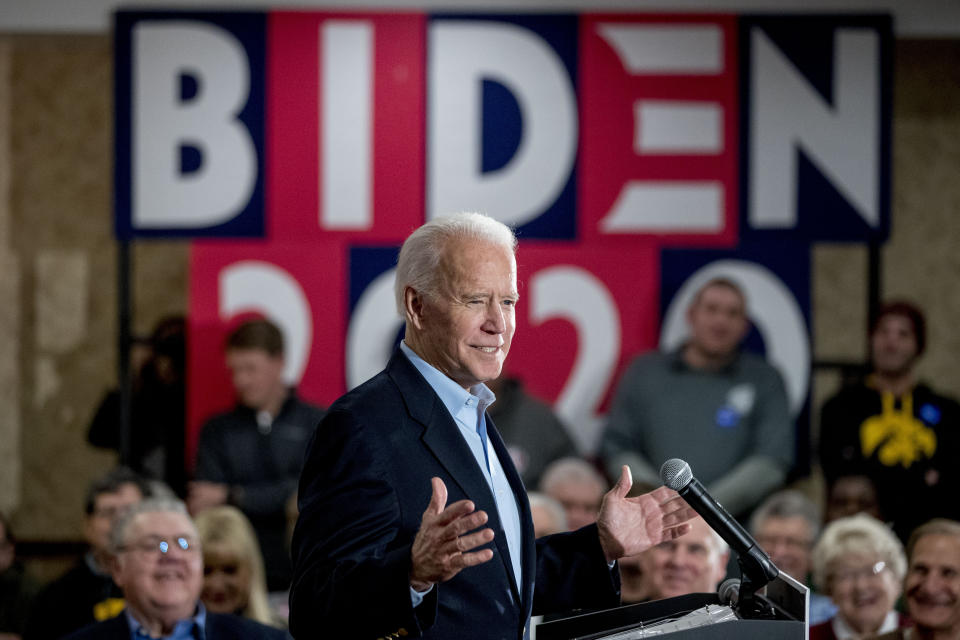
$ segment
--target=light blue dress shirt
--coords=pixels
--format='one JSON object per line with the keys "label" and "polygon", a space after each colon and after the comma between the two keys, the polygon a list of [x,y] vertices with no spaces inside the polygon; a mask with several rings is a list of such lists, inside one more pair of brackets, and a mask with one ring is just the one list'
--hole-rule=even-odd
{"label": "light blue dress shirt", "polygon": [[[522,549],[522,537],[518,504],[497,454],[487,439],[486,452],[478,428],[482,421],[485,429],[485,411],[497,398],[484,384],[477,384],[468,391],[418,356],[402,341],[399,348],[431,386],[456,422],[462,436],[469,447],[494,496],[510,554],[517,591],[521,592],[522,578],[521,571]],[[422,594],[410,588],[414,606],[419,605],[426,592]]]}
{"label": "light blue dress shirt", "polygon": [[[205,640],[205,627],[206,611],[202,603],[198,603],[196,612],[193,617],[179,621],[175,626],[172,633],[168,636],[164,636],[164,640]],[[139,621],[135,619],[128,608],[123,612],[127,619],[131,640],[145,640],[151,637],[143,628]]]}

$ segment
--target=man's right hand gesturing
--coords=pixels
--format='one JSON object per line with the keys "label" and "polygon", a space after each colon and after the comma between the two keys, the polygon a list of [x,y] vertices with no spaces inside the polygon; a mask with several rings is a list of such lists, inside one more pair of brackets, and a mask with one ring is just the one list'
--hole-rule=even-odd
{"label": "man's right hand gesturing", "polygon": [[472,550],[493,540],[494,532],[489,528],[473,531],[487,522],[487,514],[483,511],[475,511],[475,504],[469,500],[461,500],[446,508],[447,492],[446,486],[440,478],[431,478],[432,489],[431,500],[423,515],[420,528],[415,537],[411,551],[412,561],[410,573],[410,584],[417,592],[426,592],[436,583],[449,580],[463,569],[489,561],[494,556],[491,549]]}

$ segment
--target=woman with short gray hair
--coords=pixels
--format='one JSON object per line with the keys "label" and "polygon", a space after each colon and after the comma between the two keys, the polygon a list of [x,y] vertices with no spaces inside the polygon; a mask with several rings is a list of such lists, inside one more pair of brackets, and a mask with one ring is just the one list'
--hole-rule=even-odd
{"label": "woman with short gray hair", "polygon": [[866,513],[835,520],[826,527],[813,551],[813,577],[816,584],[833,599],[839,610],[832,620],[810,627],[810,640],[840,640],[864,638],[894,630],[901,625],[900,615],[894,610],[906,569],[906,561],[901,543],[888,527]]}

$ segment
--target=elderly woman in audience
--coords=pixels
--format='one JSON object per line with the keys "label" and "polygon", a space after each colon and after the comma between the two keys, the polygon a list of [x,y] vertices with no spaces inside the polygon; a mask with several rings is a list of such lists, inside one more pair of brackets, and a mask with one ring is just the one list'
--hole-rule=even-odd
{"label": "elderly woman in audience", "polygon": [[906,561],[901,543],[889,528],[874,518],[864,513],[836,520],[826,527],[813,551],[813,571],[815,583],[833,599],[839,610],[832,620],[810,627],[810,640],[841,640],[865,638],[894,630],[901,625],[900,617],[894,608],[906,569]]}
{"label": "elderly woman in audience", "polygon": [[264,624],[279,626],[279,622],[268,601],[263,560],[254,530],[242,511],[232,506],[226,505],[207,509],[196,515],[195,520],[201,541],[204,564],[204,581],[201,599],[208,610],[215,613],[237,614]]}

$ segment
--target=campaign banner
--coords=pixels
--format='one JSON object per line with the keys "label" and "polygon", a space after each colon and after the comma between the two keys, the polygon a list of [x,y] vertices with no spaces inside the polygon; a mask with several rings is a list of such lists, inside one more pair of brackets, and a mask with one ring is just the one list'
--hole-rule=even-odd
{"label": "campaign banner", "polygon": [[756,346],[785,372],[793,410],[802,412],[809,389],[810,249],[817,242],[883,241],[889,235],[892,23],[885,15],[757,15],[726,13],[561,13],[455,14],[408,11],[121,11],[116,14],[116,232],[123,240],[161,236],[191,238],[189,428],[197,430],[204,416],[231,403],[221,344],[230,326],[252,312],[274,318],[288,335],[288,378],[306,398],[325,405],[381,368],[401,333],[390,280],[398,246],[423,221],[464,209],[485,212],[517,230],[520,289],[517,336],[507,367],[534,394],[553,404],[585,453],[594,452],[611,392],[624,365],[638,353],[683,339],[683,309],[693,284],[713,269],[732,267],[747,290]]}
{"label": "campaign banner", "polygon": [[622,243],[650,235],[669,245],[734,247],[745,234],[782,231],[811,240],[882,240],[889,232],[892,25],[889,16],[688,14],[433,14],[410,12],[212,12],[128,10],[116,12],[116,230],[121,239],[145,236],[298,238],[328,236],[395,242],[420,221],[455,210],[483,210],[518,229],[524,237]]}

